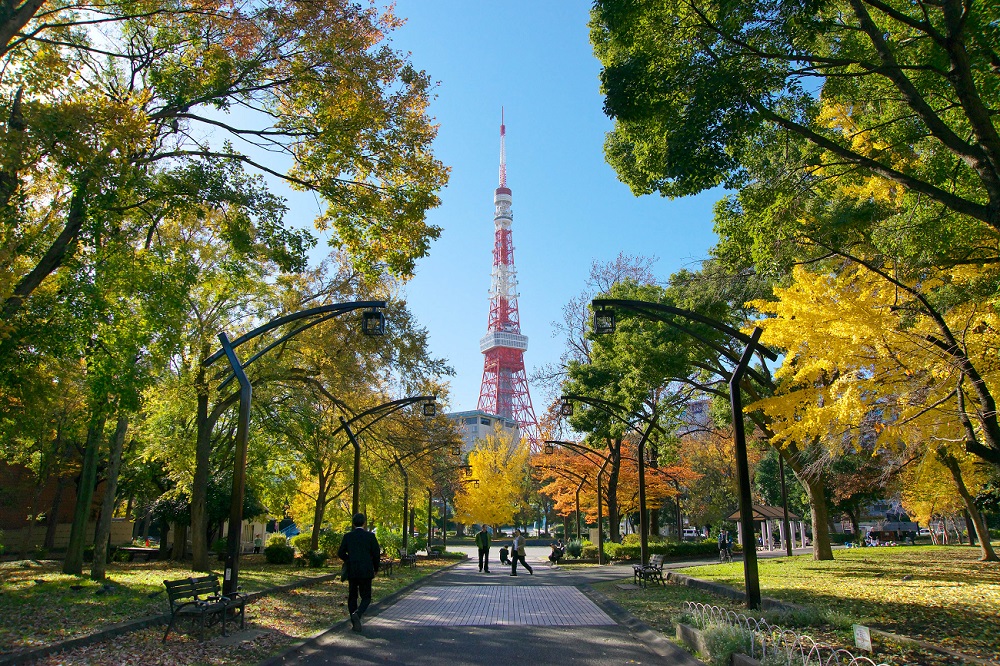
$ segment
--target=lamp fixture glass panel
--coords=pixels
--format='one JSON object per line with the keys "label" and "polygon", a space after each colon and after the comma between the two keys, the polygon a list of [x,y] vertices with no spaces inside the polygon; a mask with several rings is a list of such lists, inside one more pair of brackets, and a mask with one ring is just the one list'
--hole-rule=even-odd
{"label": "lamp fixture glass panel", "polygon": [[377,310],[370,310],[362,313],[362,334],[373,337],[385,335],[385,318],[382,312]]}
{"label": "lamp fixture glass panel", "polygon": [[574,406],[572,401],[564,397],[560,406],[560,414],[563,416],[572,416],[574,412]]}
{"label": "lamp fixture glass panel", "polygon": [[603,308],[595,311],[594,316],[594,332],[599,335],[615,333],[616,323],[615,313],[613,309]]}
{"label": "lamp fixture glass panel", "polygon": [[460,445],[454,445],[451,450],[452,455],[457,456],[461,456],[462,451]]}
{"label": "lamp fixture glass panel", "polygon": [[434,417],[436,414],[436,403],[432,401],[428,401],[423,404],[422,412],[425,417]]}
{"label": "lamp fixture glass panel", "polygon": [[555,449],[554,445],[547,443],[546,443],[544,447],[544,452],[546,455],[550,455],[554,454]]}

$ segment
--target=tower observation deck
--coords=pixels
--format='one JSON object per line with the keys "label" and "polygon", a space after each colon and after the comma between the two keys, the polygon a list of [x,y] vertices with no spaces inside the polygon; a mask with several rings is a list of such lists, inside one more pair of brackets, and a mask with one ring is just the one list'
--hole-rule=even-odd
{"label": "tower observation deck", "polygon": [[521,433],[536,447],[539,442],[537,422],[531,401],[526,377],[523,356],[528,347],[528,337],[521,334],[518,309],[517,277],[514,264],[512,236],[512,191],[507,187],[505,145],[505,127],[502,116],[500,131],[500,157],[499,184],[494,193],[495,212],[494,217],[495,230],[489,316],[487,332],[480,340],[480,349],[484,356],[484,367],[478,409],[516,422]]}

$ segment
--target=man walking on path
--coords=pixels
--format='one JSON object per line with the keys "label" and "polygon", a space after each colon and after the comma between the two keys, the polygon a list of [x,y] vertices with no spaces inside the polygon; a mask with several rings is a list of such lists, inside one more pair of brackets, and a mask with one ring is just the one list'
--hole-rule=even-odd
{"label": "man walking on path", "polygon": [[483,524],[480,531],[476,535],[475,542],[478,549],[479,563],[479,571],[489,573],[489,561],[490,535],[486,528],[486,524]]}
{"label": "man walking on path", "polygon": [[[353,516],[352,522],[354,529],[343,537],[338,553],[339,557],[344,560],[349,584],[348,597],[348,606],[353,631],[360,631],[362,627],[361,618],[371,602],[372,590],[372,583],[379,566],[381,549],[375,535],[365,529],[366,517],[364,513],[358,513]],[[360,604],[357,602],[360,594]]]}
{"label": "man walking on path", "polygon": [[533,569],[525,562],[525,552],[526,542],[519,529],[515,529],[511,555],[512,565],[512,569],[511,576],[517,576],[517,565],[519,561],[528,571],[530,575],[533,575]]}

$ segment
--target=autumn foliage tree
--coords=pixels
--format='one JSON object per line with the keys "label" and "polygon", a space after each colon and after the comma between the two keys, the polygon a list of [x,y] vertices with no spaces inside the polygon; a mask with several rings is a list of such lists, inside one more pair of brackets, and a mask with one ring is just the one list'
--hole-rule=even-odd
{"label": "autumn foliage tree", "polygon": [[[979,438],[986,438],[982,403],[975,398],[996,391],[996,370],[986,350],[995,347],[995,311],[978,303],[961,303],[931,317],[900,302],[913,291],[893,288],[881,273],[865,266],[848,264],[824,273],[795,269],[793,285],[774,291],[778,301],[760,301],[754,305],[772,317],[759,323],[765,330],[762,340],[786,351],[785,361],[776,374],[780,386],[776,394],[753,405],[771,416],[777,442],[818,440],[831,456],[883,449],[900,452],[917,451],[917,460],[929,455],[937,456],[963,497],[984,547],[984,558],[993,559],[985,524],[964,485],[961,462],[969,454],[989,458],[991,449],[982,445]],[[960,289],[964,281],[980,279],[978,272],[924,275],[922,289]],[[961,342],[954,346],[939,345],[941,330],[962,330]],[[969,369],[975,369],[979,387],[969,381]],[[952,445],[960,442],[964,450],[957,458]]]}
{"label": "autumn foliage tree", "polygon": [[471,476],[460,480],[455,497],[455,519],[465,524],[483,524],[495,527],[512,523],[519,508],[516,504],[517,498],[523,496],[528,478],[527,467],[530,454],[527,440],[516,440],[498,424],[492,432],[477,440],[475,448],[468,454],[468,463],[471,468]]}

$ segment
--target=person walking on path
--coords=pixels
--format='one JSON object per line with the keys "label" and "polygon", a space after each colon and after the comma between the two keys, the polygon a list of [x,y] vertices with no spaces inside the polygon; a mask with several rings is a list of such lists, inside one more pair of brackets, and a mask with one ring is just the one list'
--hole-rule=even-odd
{"label": "person walking on path", "polygon": [[259,534],[255,534],[253,541],[253,553],[258,554],[260,553],[263,541]]}
{"label": "person walking on path", "polygon": [[[372,595],[372,583],[379,566],[381,549],[375,535],[365,529],[366,517],[364,513],[357,513],[352,518],[353,529],[343,537],[338,553],[339,558],[344,560],[348,583],[348,608],[353,631],[361,631],[362,625],[361,619],[370,604]],[[360,595],[360,605],[358,600]]]}
{"label": "person walking on path", "polygon": [[512,565],[512,569],[511,576],[517,576],[517,565],[519,561],[528,571],[530,575],[533,575],[533,569],[525,562],[525,540],[519,529],[515,529],[511,555]]}
{"label": "person walking on path", "polygon": [[484,523],[480,531],[476,534],[475,541],[478,549],[479,563],[479,571],[489,573],[489,563],[490,535]]}

